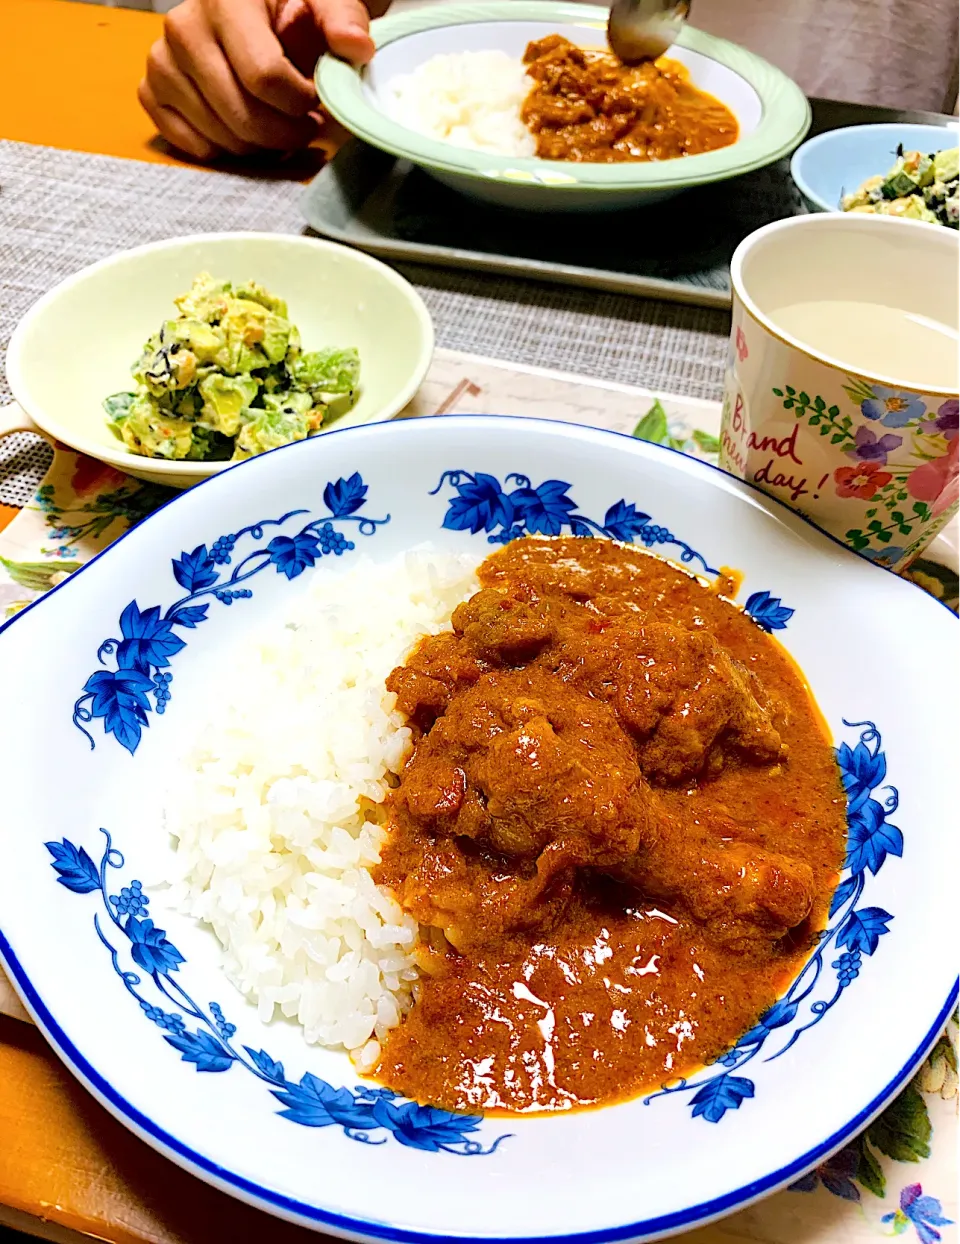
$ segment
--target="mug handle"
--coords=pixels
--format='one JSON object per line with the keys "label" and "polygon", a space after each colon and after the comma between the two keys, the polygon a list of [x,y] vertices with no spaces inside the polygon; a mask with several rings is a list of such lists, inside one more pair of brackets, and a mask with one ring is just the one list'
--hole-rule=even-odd
{"label": "mug handle", "polygon": [[54,442],[52,437],[39,428],[33,420],[18,403],[14,402],[0,408],[0,441],[12,434],[25,432],[37,434],[45,439],[53,446]]}

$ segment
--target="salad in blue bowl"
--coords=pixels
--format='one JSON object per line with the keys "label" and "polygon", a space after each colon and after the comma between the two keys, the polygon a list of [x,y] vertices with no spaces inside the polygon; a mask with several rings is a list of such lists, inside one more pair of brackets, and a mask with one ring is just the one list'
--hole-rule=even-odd
{"label": "salad in blue bowl", "polygon": [[891,123],[848,127],[823,133],[799,146],[791,161],[791,174],[809,209],[816,211],[855,211],[919,220],[956,229],[960,223],[960,165],[957,127]]}

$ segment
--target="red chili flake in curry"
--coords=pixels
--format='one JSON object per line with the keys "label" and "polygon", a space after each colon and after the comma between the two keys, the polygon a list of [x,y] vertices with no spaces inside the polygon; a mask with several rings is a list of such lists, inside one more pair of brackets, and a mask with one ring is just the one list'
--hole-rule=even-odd
{"label": "red chili flake in curry", "polygon": [[738,608],[690,575],[641,550],[600,539],[522,539],[491,556],[480,567],[481,590],[453,614],[451,631],[426,639],[386,682],[418,734],[415,748],[386,807],[390,832],[376,876],[425,927],[418,1003],[385,1042],[377,1078],[414,1099],[452,1109],[546,1112],[624,1099],[694,1071],[733,1045],[794,977],[823,924],[843,859],[845,803],[834,755],[803,679],[783,649]]}
{"label": "red chili flake in curry", "polygon": [[537,138],[537,155],[543,159],[585,162],[661,161],[710,151],[732,145],[739,136],[739,125],[733,113],[715,98],[692,85],[686,66],[666,58],[636,67],[624,66],[610,51],[581,49],[558,34],[529,44],[523,59],[535,84],[522,106],[522,120]]}

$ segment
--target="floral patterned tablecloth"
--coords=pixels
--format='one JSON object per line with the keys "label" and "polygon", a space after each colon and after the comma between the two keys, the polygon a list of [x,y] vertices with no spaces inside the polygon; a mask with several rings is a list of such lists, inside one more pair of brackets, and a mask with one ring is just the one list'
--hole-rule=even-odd
{"label": "floral patterned tablecloth", "polygon": [[[916,1078],[863,1134],[789,1189],[688,1237],[704,1244],[810,1244],[814,1241],[863,1241],[903,1235],[924,1244],[956,1239],[958,1216],[958,1017],[957,1012]],[[430,376],[407,415],[450,412],[543,415],[635,434],[715,461],[720,406],[695,399],[655,396],[641,390],[439,351]],[[173,495],[168,489],[138,482],[105,465],[57,445],[52,465],[30,500],[0,532],[0,622],[54,586]],[[913,580],[954,610],[958,609],[957,524],[911,570]],[[0,1012],[28,1018],[0,972]]]}

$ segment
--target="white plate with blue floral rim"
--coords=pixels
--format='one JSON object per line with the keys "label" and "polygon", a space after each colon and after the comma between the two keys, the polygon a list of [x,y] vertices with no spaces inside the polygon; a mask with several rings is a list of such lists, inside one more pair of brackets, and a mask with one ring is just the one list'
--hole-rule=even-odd
{"label": "white plate with blue floral rim", "polygon": [[[0,824],[0,951],[4,965],[54,1049],[91,1092],[135,1133],[199,1177],[271,1213],[347,1237],[408,1242],[438,1239],[613,1241],[650,1238],[709,1221],[794,1180],[861,1129],[912,1075],[955,1005],[956,751],[957,620],[924,592],[840,547],[776,503],[701,462],[615,434],[531,420],[448,417],[352,429],[265,455],[219,475],[171,502],[0,632],[0,755],[5,776]],[[521,531],[548,534],[578,532],[634,540],[702,574],[727,565],[742,571],[741,604],[800,662],[833,734],[848,798],[849,849],[827,930],[789,991],[719,1063],[625,1104],[552,1118],[473,1117],[417,1106],[359,1080],[346,1056],[307,1047],[291,1027],[265,1026],[222,976],[214,942],[184,917],[146,907],[135,883],[152,873],[164,849],[157,812],[165,779],[206,703],[221,692],[237,642],[308,583],[332,556],[384,559],[424,541],[481,555]]]}

